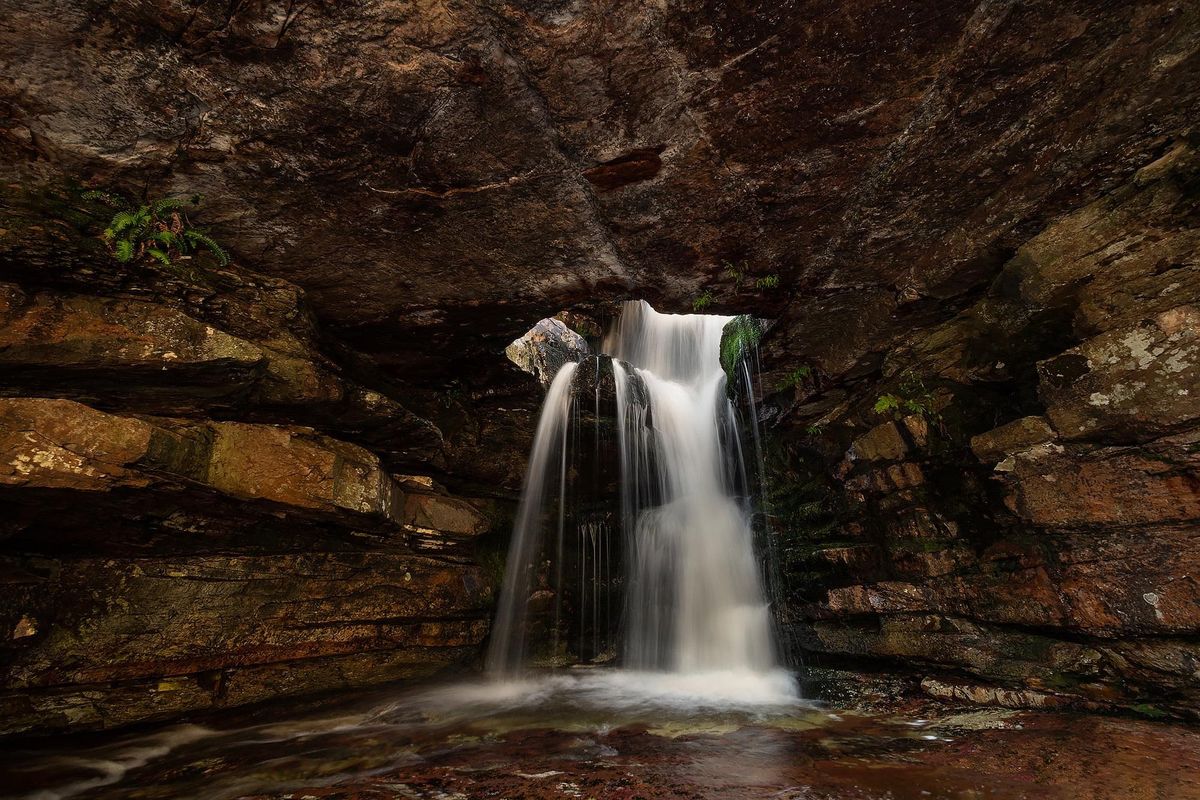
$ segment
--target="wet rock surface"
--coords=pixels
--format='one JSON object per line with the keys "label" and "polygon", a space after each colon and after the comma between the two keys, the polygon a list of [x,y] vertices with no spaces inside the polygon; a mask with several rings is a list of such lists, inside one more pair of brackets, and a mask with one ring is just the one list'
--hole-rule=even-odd
{"label": "wet rock surface", "polygon": [[[507,706],[471,706],[481,687],[468,684],[434,691],[436,704],[414,692],[288,719],[259,715],[236,727],[177,726],[90,746],[80,741],[82,757],[68,764],[54,746],[7,753],[0,761],[8,786],[19,790],[40,785],[73,786],[94,798],[208,797],[213,798],[403,798],[494,797],[539,799],[569,797],[651,798],[758,798],[770,796],[850,800],[957,798],[1144,800],[1198,796],[1199,733],[1190,727],[1100,716],[976,709],[925,703],[892,708],[887,715],[819,708],[680,714],[663,708],[595,716],[578,707],[545,708],[533,713]],[[103,758],[122,767],[104,776],[91,767]]]}
{"label": "wet rock surface", "polygon": [[5,563],[6,572],[21,574],[6,581],[5,617],[18,613],[28,632],[8,646],[5,690],[0,693],[4,734],[110,727],[298,695],[427,676],[472,657],[486,631],[489,588],[475,567],[397,553],[344,551],[266,555],[141,558],[121,563],[85,559],[28,558]]}

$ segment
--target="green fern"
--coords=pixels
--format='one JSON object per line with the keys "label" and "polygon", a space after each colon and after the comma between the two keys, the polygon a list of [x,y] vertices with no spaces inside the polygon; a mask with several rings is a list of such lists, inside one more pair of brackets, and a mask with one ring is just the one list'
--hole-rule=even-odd
{"label": "green fern", "polygon": [[755,287],[761,290],[766,289],[772,289],[776,288],[781,284],[778,275],[770,275],[757,279],[755,282]]}
{"label": "green fern", "polygon": [[873,406],[874,412],[878,414],[889,414],[898,418],[906,413],[920,416],[934,421],[941,417],[935,409],[935,398],[919,376],[911,372],[904,372],[897,388],[897,393],[886,393],[879,396]]}
{"label": "green fern", "polygon": [[226,251],[210,236],[194,229],[185,229],[183,233],[185,239],[189,241],[193,247],[203,246],[210,251],[222,266],[226,266],[230,263],[230,259]]}
{"label": "green fern", "polygon": [[784,390],[801,385],[804,380],[812,376],[812,368],[807,366],[801,366],[786,375],[779,385],[779,390]]}
{"label": "green fern", "polygon": [[169,230],[161,230],[154,232],[150,238],[168,248],[175,247],[182,249],[187,244]]}
{"label": "green fern", "polygon": [[116,238],[122,233],[136,226],[139,220],[139,215],[133,212],[126,211],[122,211],[114,215],[105,233],[106,238]]}
{"label": "green fern", "polygon": [[146,248],[146,254],[168,267],[172,266],[173,262],[167,253],[157,248]]}
{"label": "green fern", "polygon": [[880,396],[876,401],[874,405],[873,410],[878,414],[894,413],[900,409],[903,403],[903,399],[896,395],[888,393]]}
{"label": "green fern", "polygon": [[96,201],[117,209],[100,236],[107,243],[115,261],[127,263],[143,259],[153,261],[169,268],[176,268],[178,260],[190,257],[200,249],[208,250],[221,266],[229,266],[230,255],[212,236],[191,226],[185,210],[189,205],[198,206],[202,195],[196,194],[189,198],[167,197],[149,201],[136,207],[116,194],[97,190],[89,190],[81,194],[83,199]]}
{"label": "green fern", "polygon": [[707,290],[694,299],[692,303],[693,312],[699,313],[710,307],[714,301],[714,296]]}
{"label": "green fern", "polygon": [[735,291],[740,290],[741,285],[745,277],[745,272],[731,262],[726,261],[724,274],[733,279]]}

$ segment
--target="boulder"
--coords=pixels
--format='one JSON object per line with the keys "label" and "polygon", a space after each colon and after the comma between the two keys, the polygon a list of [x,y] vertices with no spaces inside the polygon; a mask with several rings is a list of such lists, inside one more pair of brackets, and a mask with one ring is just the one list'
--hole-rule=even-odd
{"label": "boulder", "polygon": [[557,318],[548,318],[540,321],[524,335],[510,344],[505,351],[509,359],[523,370],[533,375],[544,385],[548,385],[566,362],[579,362],[592,353],[585,339]]}

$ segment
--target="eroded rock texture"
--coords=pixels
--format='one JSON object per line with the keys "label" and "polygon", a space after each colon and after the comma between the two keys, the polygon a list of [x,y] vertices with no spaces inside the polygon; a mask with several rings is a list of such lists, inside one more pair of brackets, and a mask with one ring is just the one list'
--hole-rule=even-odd
{"label": "eroded rock texture", "polygon": [[[5,512],[0,522],[0,629],[4,630],[0,734],[107,727],[292,696],[421,677],[473,662],[486,633],[495,581],[475,563],[473,542],[491,528],[482,506],[451,496],[429,479],[395,472],[402,462],[442,463],[442,431],[387,396],[343,376],[344,370],[315,349],[316,329],[301,338],[278,328],[257,332],[245,321],[268,310],[255,293],[244,307],[225,310],[244,323],[233,333],[170,302],[4,285],[0,351],[0,490]],[[291,309],[302,315],[298,292],[291,290]]]}
{"label": "eroded rock texture", "polygon": [[[1195,713],[1197,262],[1195,121],[1200,114],[1200,10],[1173,0],[800,2],[404,0],[348,2],[10,1],[1,15],[0,421],[3,555],[17,583],[42,587],[6,600],[6,697],[38,697],[12,718],[28,729],[113,723],[397,676],[455,660],[481,639],[485,611],[466,540],[486,527],[424,475],[500,515],[518,489],[539,396],[537,382],[504,359],[503,349],[537,321],[570,309],[599,317],[613,300],[638,296],[678,312],[704,297],[712,309],[778,319],[762,343],[762,420],[770,429],[769,483],[788,627],[812,660],[911,674],[939,687],[974,681],[982,698],[1047,696]],[[78,197],[80,185],[145,197],[204,194],[199,221],[232,250],[234,266],[116,264],[96,237],[106,217]],[[352,592],[378,570],[395,587],[402,567],[418,583],[456,588],[422,612],[402,592],[344,607],[280,650],[257,646],[294,623],[276,615],[289,589],[271,577],[295,568]],[[171,641],[195,654],[155,673],[155,655],[104,637],[117,626],[159,625],[137,580],[80,595],[67,586],[107,587],[135,572],[207,576],[166,590],[180,621]],[[225,604],[189,599],[186,586],[220,586],[213,569],[256,587],[223,642],[199,630],[218,624]],[[93,661],[53,674],[50,661],[74,662],[68,644]],[[147,701],[154,680],[187,686]],[[47,610],[19,598],[73,598]],[[345,658],[332,679],[315,664]],[[446,639],[412,630],[443,624]]]}
{"label": "eroded rock texture", "polygon": [[[815,526],[781,505],[780,534],[798,554],[795,577],[808,601],[792,608],[801,645],[836,662],[885,664],[942,673],[973,688],[947,690],[941,676],[924,682],[944,695],[1018,704],[1134,707],[1147,713],[1200,714],[1200,650],[1195,639],[1200,626],[1200,464],[1197,460],[1200,297],[1196,204],[1199,161],[1191,145],[1181,143],[1135,174],[1129,184],[1053,223],[1017,251],[985,296],[954,318],[913,335],[886,355],[882,381],[851,392],[810,382],[794,390],[788,414],[813,417],[852,440],[839,461],[835,443],[808,433],[809,452],[826,451],[799,474],[823,474],[828,482],[809,494],[821,509]],[[872,394],[886,391],[916,406],[877,412],[870,405]],[[987,684],[1021,688],[1006,695]]]}

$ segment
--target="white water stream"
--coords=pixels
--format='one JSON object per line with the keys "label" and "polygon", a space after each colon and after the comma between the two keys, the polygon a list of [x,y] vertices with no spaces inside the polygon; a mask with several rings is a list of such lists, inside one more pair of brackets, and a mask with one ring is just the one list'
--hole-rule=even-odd
{"label": "white water stream", "polygon": [[[772,643],[770,618],[755,553],[749,503],[736,497],[739,476],[744,487],[747,470],[720,359],[720,340],[729,316],[659,314],[644,302],[629,302],[603,344],[605,353],[611,356],[617,402],[619,461],[610,468],[619,472],[625,571],[624,645],[619,659],[626,676],[655,674],[651,683],[665,693],[675,684],[689,695],[763,694],[783,701],[795,694],[792,683],[779,668]],[[570,362],[553,378],[539,422],[516,522],[488,660],[491,673],[511,679],[521,674],[528,649],[526,616],[542,546],[552,533],[560,559],[565,536],[568,435],[573,420],[571,383],[578,366]],[[557,509],[547,507],[548,487],[559,481]],[[617,673],[611,679],[628,688],[630,679]],[[554,585],[561,592],[561,572]]]}
{"label": "white water stream", "polygon": [[765,671],[774,665],[769,616],[754,555],[748,509],[735,499],[733,483],[737,432],[719,355],[722,331],[731,317],[659,314],[644,302],[628,303],[605,348],[610,355],[632,366],[647,390],[651,427],[638,426],[644,416],[634,399],[622,366],[614,361],[614,371],[625,392],[618,392],[618,412],[622,422],[622,487],[642,482],[639,465],[652,464],[648,496],[658,504],[648,506],[632,503],[631,530],[625,663],[628,667],[688,673],[718,670]]}

